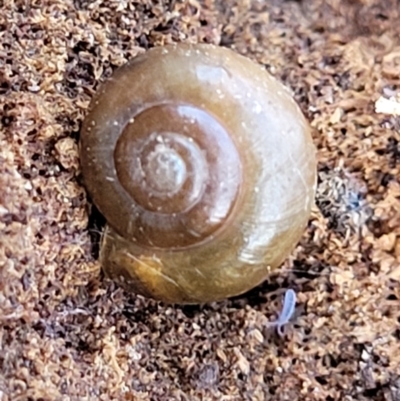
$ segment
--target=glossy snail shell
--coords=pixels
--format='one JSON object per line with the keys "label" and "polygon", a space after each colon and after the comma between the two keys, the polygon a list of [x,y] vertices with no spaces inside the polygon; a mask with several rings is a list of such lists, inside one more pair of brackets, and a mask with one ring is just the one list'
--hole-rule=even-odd
{"label": "glossy snail shell", "polygon": [[284,86],[258,65],[228,49],[204,44],[195,45],[182,44],[154,48],[139,56],[118,70],[101,88],[93,100],[82,129],[80,147],[83,177],[91,198],[108,222],[102,238],[100,259],[105,272],[125,288],[145,296],[172,303],[200,303],[218,300],[245,292],[265,280],[270,271],[280,265],[298,242],[306,226],[315,194],[316,170],[315,150],[308,125],[298,106]]}

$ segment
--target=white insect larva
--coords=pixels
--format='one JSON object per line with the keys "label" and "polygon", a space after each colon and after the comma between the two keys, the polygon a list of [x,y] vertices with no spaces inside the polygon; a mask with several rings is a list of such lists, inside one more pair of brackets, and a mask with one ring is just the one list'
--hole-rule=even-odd
{"label": "white insect larva", "polygon": [[285,294],[282,311],[279,315],[277,320],[273,322],[269,322],[268,325],[270,327],[277,327],[277,331],[280,336],[284,336],[283,328],[289,321],[293,315],[295,310],[296,300],[296,294],[294,290],[288,289]]}

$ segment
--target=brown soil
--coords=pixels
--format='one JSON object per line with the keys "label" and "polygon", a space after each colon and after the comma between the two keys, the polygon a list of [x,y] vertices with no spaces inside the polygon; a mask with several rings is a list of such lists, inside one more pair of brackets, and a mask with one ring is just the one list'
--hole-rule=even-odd
{"label": "brown soil", "polygon": [[[0,401],[95,400],[330,400],[400,400],[400,111],[400,3],[396,0],[244,0],[162,1],[0,0]],[[96,256],[102,220],[92,210],[81,179],[77,149],[80,127],[97,85],[118,67],[146,48],[182,41],[205,42],[228,46],[260,63],[289,87],[313,126],[319,161],[319,183],[315,210],[302,241],[279,272],[250,293],[224,302],[200,306],[171,307],[127,293],[103,277]],[[283,338],[265,329],[265,323],[277,315],[285,288],[294,288],[298,297],[296,313]],[[378,100],[388,99],[393,107],[376,108]]]}

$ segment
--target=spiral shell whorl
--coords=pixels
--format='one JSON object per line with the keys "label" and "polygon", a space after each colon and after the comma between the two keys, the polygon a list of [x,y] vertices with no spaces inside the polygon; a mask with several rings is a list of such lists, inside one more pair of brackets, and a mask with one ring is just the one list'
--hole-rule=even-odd
{"label": "spiral shell whorl", "polygon": [[132,216],[128,230],[134,241],[139,244],[163,248],[176,249],[200,243],[214,233],[228,217],[238,197],[241,179],[241,161],[235,145],[223,126],[212,116],[200,109],[187,105],[167,103],[149,107],[136,116],[125,126],[118,139],[114,154],[115,165],[119,182],[131,198]]}

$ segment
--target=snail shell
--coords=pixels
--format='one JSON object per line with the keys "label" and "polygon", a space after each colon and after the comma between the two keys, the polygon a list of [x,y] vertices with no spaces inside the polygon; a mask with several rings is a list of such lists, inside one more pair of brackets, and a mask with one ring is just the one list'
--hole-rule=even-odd
{"label": "snail shell", "polygon": [[102,237],[100,260],[105,272],[122,286],[145,296],[172,303],[199,303],[213,301],[240,294],[259,284],[284,261],[299,240],[306,226],[315,195],[316,167],[315,150],[306,120],[285,87],[258,65],[226,48],[203,44],[196,45],[180,44],[151,49],[119,69],[101,88],[93,100],[82,129],[80,147],[82,170],[86,186],[93,201],[108,222]]}

